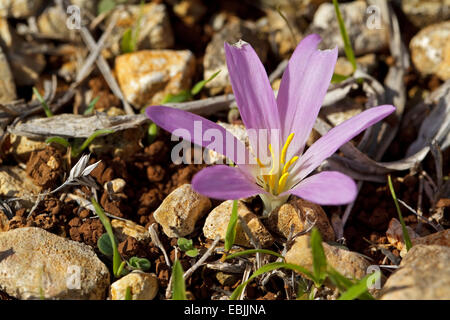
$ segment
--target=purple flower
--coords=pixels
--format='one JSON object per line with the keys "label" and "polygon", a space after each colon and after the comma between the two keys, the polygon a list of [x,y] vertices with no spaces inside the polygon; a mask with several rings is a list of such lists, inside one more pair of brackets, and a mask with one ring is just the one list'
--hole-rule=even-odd
{"label": "purple flower", "polygon": [[[284,73],[277,98],[273,94],[265,69],[251,46],[242,40],[234,45],[225,44],[226,59],[233,90],[242,119],[247,130],[257,134],[249,134],[250,147],[245,152],[245,162],[241,161],[235,147],[243,149],[243,144],[233,136],[234,147],[230,147],[225,141],[216,141],[220,148],[214,148],[195,133],[194,122],[200,121],[203,130],[213,129],[229,139],[231,134],[215,123],[196,115],[172,108],[161,106],[151,106],[146,111],[149,118],[159,126],[170,132],[183,128],[194,138],[188,137],[193,143],[217,150],[236,163],[236,167],[218,165],[206,168],[193,177],[192,184],[196,191],[212,198],[227,200],[259,195],[264,202],[266,214],[276,207],[285,202],[291,194],[321,205],[339,205],[352,202],[357,194],[355,182],[344,174],[333,171],[326,171],[309,176],[323,161],[334,153],[344,144],[370,126],[383,119],[396,109],[390,105],[378,106],[365,111],[335,127],[317,141],[304,152],[305,145],[315,122],[332,77],[338,54],[338,49],[320,51],[316,48],[321,40],[320,36],[314,34],[304,38],[294,52]],[[258,132],[268,132],[264,140]]]}

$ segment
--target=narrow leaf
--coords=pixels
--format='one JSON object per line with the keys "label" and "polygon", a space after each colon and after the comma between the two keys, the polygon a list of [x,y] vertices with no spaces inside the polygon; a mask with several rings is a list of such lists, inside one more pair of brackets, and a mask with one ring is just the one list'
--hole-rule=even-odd
{"label": "narrow leaf", "polygon": [[348,34],[339,8],[338,2],[337,0],[333,0],[333,2],[341,34],[342,38],[343,38],[345,54],[346,54],[347,58],[352,65],[353,67],[353,71],[355,71],[357,67],[354,52],[352,48]]}
{"label": "narrow leaf", "polygon": [[313,264],[314,280],[317,286],[320,286],[325,279],[326,275],[327,263],[326,258],[322,244],[322,239],[320,233],[317,228],[313,228],[311,235],[311,248],[313,260]]}
{"label": "narrow leaf", "polygon": [[179,103],[187,101],[192,99],[192,96],[190,92],[186,90],[184,90],[177,94],[169,94],[165,96],[161,103],[161,104],[172,103]]}
{"label": "narrow leaf", "polygon": [[95,139],[100,136],[110,134],[115,132],[114,130],[108,129],[101,129],[96,131],[89,137],[88,137],[80,147],[72,150],[73,151],[72,154],[73,157],[76,157],[84,151],[93,141]]}
{"label": "narrow leaf", "polygon": [[54,137],[50,137],[45,140],[45,141],[47,144],[56,143],[61,145],[67,148],[71,147],[71,146],[67,139],[61,137],[55,136]]}
{"label": "narrow leaf", "polygon": [[131,287],[129,286],[127,286],[125,296],[125,300],[132,300],[132,298]]}
{"label": "narrow leaf", "polygon": [[41,104],[44,110],[47,117],[52,117],[53,115],[53,114],[48,105],[39,92],[35,87],[33,87],[33,91],[37,98]]}
{"label": "narrow leaf", "polygon": [[93,99],[89,104],[87,108],[84,112],[84,115],[88,115],[92,113],[93,113],[95,106],[99,100],[99,97],[97,97]]}
{"label": "narrow leaf", "polygon": [[234,199],[233,203],[232,210],[225,237],[225,242],[224,246],[225,252],[228,252],[232,247],[235,241],[236,235],[236,229],[238,218],[238,201]]}
{"label": "narrow leaf", "polygon": [[392,176],[388,175],[388,183],[390,191],[394,201],[399,218],[400,224],[401,222],[403,236],[407,251],[411,250],[412,244],[412,243],[408,232],[403,218],[402,214],[394,188],[392,182],[391,177]]}
{"label": "narrow leaf", "polygon": [[198,94],[203,89],[205,85],[213,80],[221,71],[222,70],[220,70],[215,73],[209,78],[205,80],[203,80],[195,84],[193,88],[191,90],[191,95],[194,96]]}
{"label": "narrow leaf", "polygon": [[376,273],[367,275],[350,288],[340,296],[338,300],[353,300],[361,297],[364,293],[366,298],[369,296],[369,299],[374,300],[374,299],[370,294],[368,291],[367,284],[368,279],[373,276],[380,277],[380,273],[378,270]]}
{"label": "narrow leaf", "polygon": [[179,260],[176,260],[173,266],[172,273],[172,300],[187,300],[186,294],[185,283],[183,275],[184,273],[183,269]]}

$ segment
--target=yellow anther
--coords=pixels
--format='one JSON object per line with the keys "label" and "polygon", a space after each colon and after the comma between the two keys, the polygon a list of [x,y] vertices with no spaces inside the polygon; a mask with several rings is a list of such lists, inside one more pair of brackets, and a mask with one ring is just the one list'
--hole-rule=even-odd
{"label": "yellow anther", "polygon": [[291,160],[287,162],[284,166],[282,173],[283,174],[287,173],[287,171],[292,164],[300,158],[298,156],[294,156]]}
{"label": "yellow anther", "polygon": [[273,175],[275,168],[275,157],[271,144],[269,144],[268,147],[270,151],[272,160],[272,165],[271,169],[269,173],[269,175]]}
{"label": "yellow anther", "polygon": [[258,164],[260,167],[261,168],[265,168],[265,166],[260,160],[257,156],[256,159],[256,160]]}
{"label": "yellow anther", "polygon": [[287,172],[283,174],[279,180],[278,185],[278,192],[282,192],[282,191],[284,188],[286,184],[286,183],[289,173]]}
{"label": "yellow anther", "polygon": [[282,149],[281,158],[281,163],[285,164],[287,150],[289,146],[293,139],[294,135],[294,133],[292,133],[288,136],[287,140]]}
{"label": "yellow anther", "polygon": [[275,175],[271,174],[273,175],[269,175],[269,185],[271,190],[274,190],[275,186]]}

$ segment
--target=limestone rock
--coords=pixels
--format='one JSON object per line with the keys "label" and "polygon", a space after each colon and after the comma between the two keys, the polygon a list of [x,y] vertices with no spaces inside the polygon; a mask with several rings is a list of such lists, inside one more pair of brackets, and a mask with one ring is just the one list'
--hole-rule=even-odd
{"label": "limestone rock", "polygon": [[54,6],[50,6],[45,9],[42,14],[38,17],[37,21],[37,25],[39,29],[40,33],[48,37],[67,40],[74,39],[77,35],[77,30],[72,30],[67,27],[67,18],[66,14],[61,7],[56,5]]}
{"label": "limestone rock", "polygon": [[10,142],[11,146],[8,151],[18,160],[22,162],[27,162],[30,156],[33,151],[39,151],[45,149],[47,145],[44,141],[35,140],[28,138],[24,136],[19,136],[12,134],[10,136]]}
{"label": "limestone rock", "polygon": [[450,0],[402,0],[401,3],[403,12],[416,27],[421,28],[428,25],[435,23],[444,21],[450,19]]}
{"label": "limestone rock", "polygon": [[109,19],[110,22],[113,19],[117,19],[117,23],[105,45],[105,49],[103,53],[106,58],[115,57],[121,54],[121,41],[126,30],[131,28],[133,31],[137,27],[137,23],[141,14],[138,38],[136,44],[138,50],[151,49],[168,49],[174,46],[174,37],[170,23],[170,19],[165,4],[148,3],[141,7],[141,5],[126,5],[114,10]]}
{"label": "limestone rock", "polygon": [[[340,3],[339,7],[351,42],[356,55],[376,52],[385,49],[388,45],[388,27],[383,23],[383,19],[371,16],[371,20],[367,20],[367,13],[368,5],[366,1],[353,1],[346,3]],[[334,7],[332,3],[322,3],[315,13],[313,21],[307,32],[308,34],[317,33],[322,36],[322,43],[318,45],[322,49],[327,49],[332,48],[338,45],[340,53],[344,53],[344,44],[339,29]]]}
{"label": "limestone rock", "polygon": [[[207,239],[215,239],[216,236],[220,236],[221,240],[224,241],[233,205],[233,201],[229,200],[222,203],[209,213],[202,231]],[[242,217],[246,222],[253,235],[259,242],[262,247],[268,247],[273,243],[274,239],[261,222],[256,215],[249,210],[242,201],[238,201],[238,215]],[[236,235],[235,244],[247,247],[253,247],[253,246],[248,236],[242,228],[240,223],[238,221],[236,229]]]}
{"label": "limestone rock", "polygon": [[[371,264],[359,254],[336,246],[327,245],[329,244],[322,242],[327,261],[331,266],[347,278],[354,279],[362,279],[366,274],[367,269]],[[310,235],[303,235],[296,238],[295,242],[285,256],[286,262],[302,266],[311,271],[312,269],[313,262],[310,245]]]}
{"label": "limestone rock", "polygon": [[431,245],[417,245],[412,247],[400,264],[400,268],[393,274],[389,277],[382,290],[382,300],[446,300],[450,299],[450,248],[445,246]]}
{"label": "limestone rock", "polygon": [[0,196],[8,198],[22,198],[21,203],[26,207],[32,207],[35,201],[30,197],[33,195],[37,195],[41,190],[41,188],[35,185],[31,178],[29,178],[26,172],[17,166],[2,166],[0,169]]}
{"label": "limestone rock", "polygon": [[230,84],[228,74],[225,58],[224,43],[227,42],[231,44],[235,43],[241,39],[251,44],[254,49],[263,63],[266,61],[268,50],[268,44],[263,35],[254,24],[240,20],[236,18],[227,23],[221,30],[214,35],[211,41],[206,48],[203,65],[204,67],[204,79],[208,79],[215,73],[220,70],[221,71],[214,80],[213,80],[206,85],[207,88],[214,88],[213,92],[218,92],[222,90]]}
{"label": "limestone rock", "polygon": [[294,226],[294,234],[306,230],[308,227],[308,220],[313,224],[315,220],[315,225],[321,234],[324,241],[335,241],[335,235],[332,227],[326,214],[320,205],[315,204],[297,197],[293,197],[290,201],[273,210],[268,216],[267,225],[269,229],[287,238],[290,234],[291,226]]}
{"label": "limestone rock", "polygon": [[126,240],[128,236],[132,237],[139,241],[146,241],[150,239],[150,235],[146,228],[128,220],[126,221],[116,219],[112,219],[111,222],[115,235],[119,242]]}
{"label": "limestone rock", "polygon": [[411,57],[415,67],[424,76],[434,74],[444,81],[450,79],[450,21],[431,25],[422,30],[412,38],[410,43]]}
{"label": "limestone rock", "polygon": [[6,232],[0,233],[0,252],[10,250],[11,254],[0,261],[0,289],[12,296],[19,299],[38,299],[42,296],[46,299],[104,299],[109,283],[109,272],[107,268],[98,258],[92,248],[82,243],[75,242],[55,235],[39,228],[20,228]]}
{"label": "limestone rock", "polygon": [[17,99],[16,88],[12,72],[10,67],[6,56],[0,47],[0,73],[2,76],[0,79],[0,103],[8,103],[13,101]]}
{"label": "limestone rock", "polygon": [[116,281],[111,285],[110,292],[110,296],[111,300],[125,300],[126,293],[127,287],[130,287],[131,291],[132,300],[153,300],[158,293],[159,287],[158,280],[155,274],[152,274],[140,272],[133,272]]}
{"label": "limestone rock", "polygon": [[125,180],[120,178],[116,178],[104,184],[104,189],[107,191],[111,190],[114,193],[121,193],[124,189],[126,185],[126,181]]}
{"label": "limestone rock", "polygon": [[41,7],[44,1],[40,0],[0,0],[0,17],[4,17],[20,19],[27,18],[31,16],[34,16]]}
{"label": "limestone rock", "polygon": [[153,104],[157,104],[161,102],[167,94],[177,94],[184,90],[190,89],[192,80],[195,70],[195,58],[191,51],[187,50],[178,51],[168,50],[145,50],[123,55],[116,58],[116,64],[115,68],[118,81],[127,100],[137,108],[141,108]]}
{"label": "limestone rock", "polygon": [[[422,237],[416,237],[411,239],[412,244],[413,246],[418,245],[434,245],[445,246],[450,247],[450,229],[445,230],[441,231]],[[406,254],[406,247],[402,246],[400,254],[403,258]]]}
{"label": "limestone rock", "polygon": [[[398,249],[398,250],[402,250],[404,246],[403,232],[401,224],[399,220],[395,218],[392,218],[389,224],[388,229],[386,232],[387,239],[391,245],[392,245]],[[411,227],[407,226],[406,227],[406,228],[411,240],[415,238],[418,238],[419,236]]]}
{"label": "limestone rock", "polygon": [[180,0],[173,6],[173,10],[176,15],[187,25],[192,26],[196,23],[205,15],[207,11],[207,7],[199,0]]}
{"label": "limestone rock", "polygon": [[3,232],[8,231],[9,227],[9,220],[5,213],[2,211],[0,211],[0,232]]}
{"label": "limestone rock", "polygon": [[211,206],[211,201],[206,197],[195,192],[192,188],[190,184],[184,184],[176,189],[166,197],[158,209],[154,213],[155,220],[161,225],[165,234],[169,237],[182,237],[188,235],[193,232],[196,222],[207,213]]}

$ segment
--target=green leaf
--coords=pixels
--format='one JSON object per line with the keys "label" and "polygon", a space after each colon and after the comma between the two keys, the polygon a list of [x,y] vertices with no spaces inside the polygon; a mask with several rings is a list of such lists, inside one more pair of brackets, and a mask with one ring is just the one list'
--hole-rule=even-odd
{"label": "green leaf", "polygon": [[237,287],[230,297],[230,300],[236,300],[241,294],[247,284],[255,278],[265,273],[275,270],[283,268],[295,271],[301,272],[308,277],[313,278],[313,275],[306,269],[300,266],[292,264],[281,262],[275,262],[267,264],[255,271],[252,275],[248,280]]}
{"label": "green leaf", "polygon": [[133,257],[129,259],[129,264],[132,268],[137,269],[144,271],[146,271],[150,269],[151,265],[150,261],[147,259],[145,258]]}
{"label": "green leaf", "polygon": [[199,253],[197,248],[192,248],[194,249],[188,250],[185,252],[188,256],[193,258],[197,257]]}
{"label": "green leaf", "polygon": [[353,300],[358,298],[364,295],[363,299],[364,298],[374,300],[374,298],[369,294],[367,286],[367,282],[370,277],[374,277],[374,276],[379,278],[381,274],[379,271],[378,271],[373,274],[368,275],[363,278],[355,284],[349,288],[340,296],[338,300]]}
{"label": "green leaf", "polygon": [[80,147],[72,150],[72,156],[75,157],[76,157],[82,153],[93,141],[95,139],[99,136],[110,134],[115,132],[114,130],[106,129],[101,129],[96,131],[91,135],[91,136],[86,139]]}
{"label": "green leaf", "polygon": [[267,254],[275,256],[284,260],[284,257],[280,254],[274,251],[269,250],[265,249],[248,249],[250,250],[246,250],[235,253],[228,256],[224,259],[227,260],[232,259],[237,257],[245,255],[249,255],[257,253]]}
{"label": "green leaf", "polygon": [[225,237],[225,242],[224,246],[225,252],[228,252],[232,247],[235,241],[236,235],[236,230],[238,218],[238,201],[234,199],[233,203],[232,210]]}
{"label": "green leaf", "polygon": [[349,288],[355,284],[353,282],[342,275],[337,271],[330,266],[328,266],[327,274],[329,278],[335,285],[339,290],[340,292],[344,292],[345,291]]}
{"label": "green leaf", "polygon": [[186,251],[190,250],[194,248],[193,245],[193,241],[185,238],[179,238],[177,241],[177,243],[179,247],[182,251]]}
{"label": "green leaf", "polygon": [[203,80],[194,85],[194,86],[191,90],[191,95],[194,96],[198,94],[203,89],[205,85],[213,80],[221,71],[222,70],[220,70],[215,73],[209,78],[207,80]]}
{"label": "green leaf", "polygon": [[106,255],[107,256],[113,256],[114,252],[109,235],[106,233],[105,233],[98,239],[97,244],[97,246],[102,254]]}
{"label": "green leaf", "polygon": [[127,286],[125,296],[125,300],[132,300],[132,298],[131,287],[129,286]]}
{"label": "green leaf", "polygon": [[391,177],[392,176],[388,175],[388,183],[390,191],[396,207],[396,209],[398,213],[400,224],[401,222],[403,236],[405,244],[407,251],[411,250],[412,244],[412,243],[408,232],[405,224],[399,204],[396,195],[392,182]]}
{"label": "green leaf", "polygon": [[84,112],[84,115],[88,115],[92,113],[93,113],[95,106],[99,100],[99,97],[97,97],[93,99],[89,104],[87,108]]}
{"label": "green leaf", "polygon": [[355,71],[357,67],[354,52],[352,48],[348,34],[341,14],[337,0],[333,0],[333,2],[341,34],[342,38],[343,38],[345,54],[346,54],[347,58],[352,65],[353,67],[353,71]]}
{"label": "green leaf", "polygon": [[96,213],[103,225],[106,231],[109,236],[110,240],[113,250],[113,272],[116,277],[119,277],[120,275],[119,269],[121,265],[122,261],[119,252],[117,248],[117,244],[112,228],[111,224],[108,218],[99,204],[95,199],[96,198],[92,197],[91,201],[94,207]]}
{"label": "green leaf", "polygon": [[161,104],[172,103],[179,103],[191,100],[192,98],[192,96],[190,92],[186,90],[184,90],[177,94],[167,94],[162,101]]}
{"label": "green leaf", "polygon": [[148,140],[148,144],[152,144],[156,139],[159,133],[159,128],[156,124],[152,122],[149,126],[147,140]]}
{"label": "green leaf", "polygon": [[125,54],[127,53],[131,53],[135,51],[135,44],[133,36],[133,30],[130,28],[128,28],[125,32],[121,40],[120,44],[121,52]]}
{"label": "green leaf", "polygon": [[53,114],[48,105],[39,92],[35,87],[33,87],[33,91],[37,98],[41,104],[44,110],[47,117],[52,117],[53,115]]}
{"label": "green leaf", "polygon": [[334,73],[331,80],[331,83],[339,83],[349,78],[348,76],[342,75],[335,73]]}
{"label": "green leaf", "polygon": [[116,2],[113,0],[101,0],[98,5],[98,14],[101,14],[109,11],[114,9],[116,6]]}
{"label": "green leaf", "polygon": [[61,137],[56,136],[54,137],[50,137],[45,140],[46,143],[49,144],[53,143],[57,143],[67,148],[71,147],[70,143],[65,139]]}
{"label": "green leaf", "polygon": [[179,260],[176,260],[173,266],[172,271],[172,300],[187,300],[186,293],[184,277],[184,272],[180,263]]}
{"label": "green leaf", "polygon": [[322,244],[322,239],[320,233],[317,228],[313,228],[311,235],[311,249],[313,260],[313,265],[314,281],[317,287],[321,286],[323,282],[326,278],[327,263],[326,258]]}

